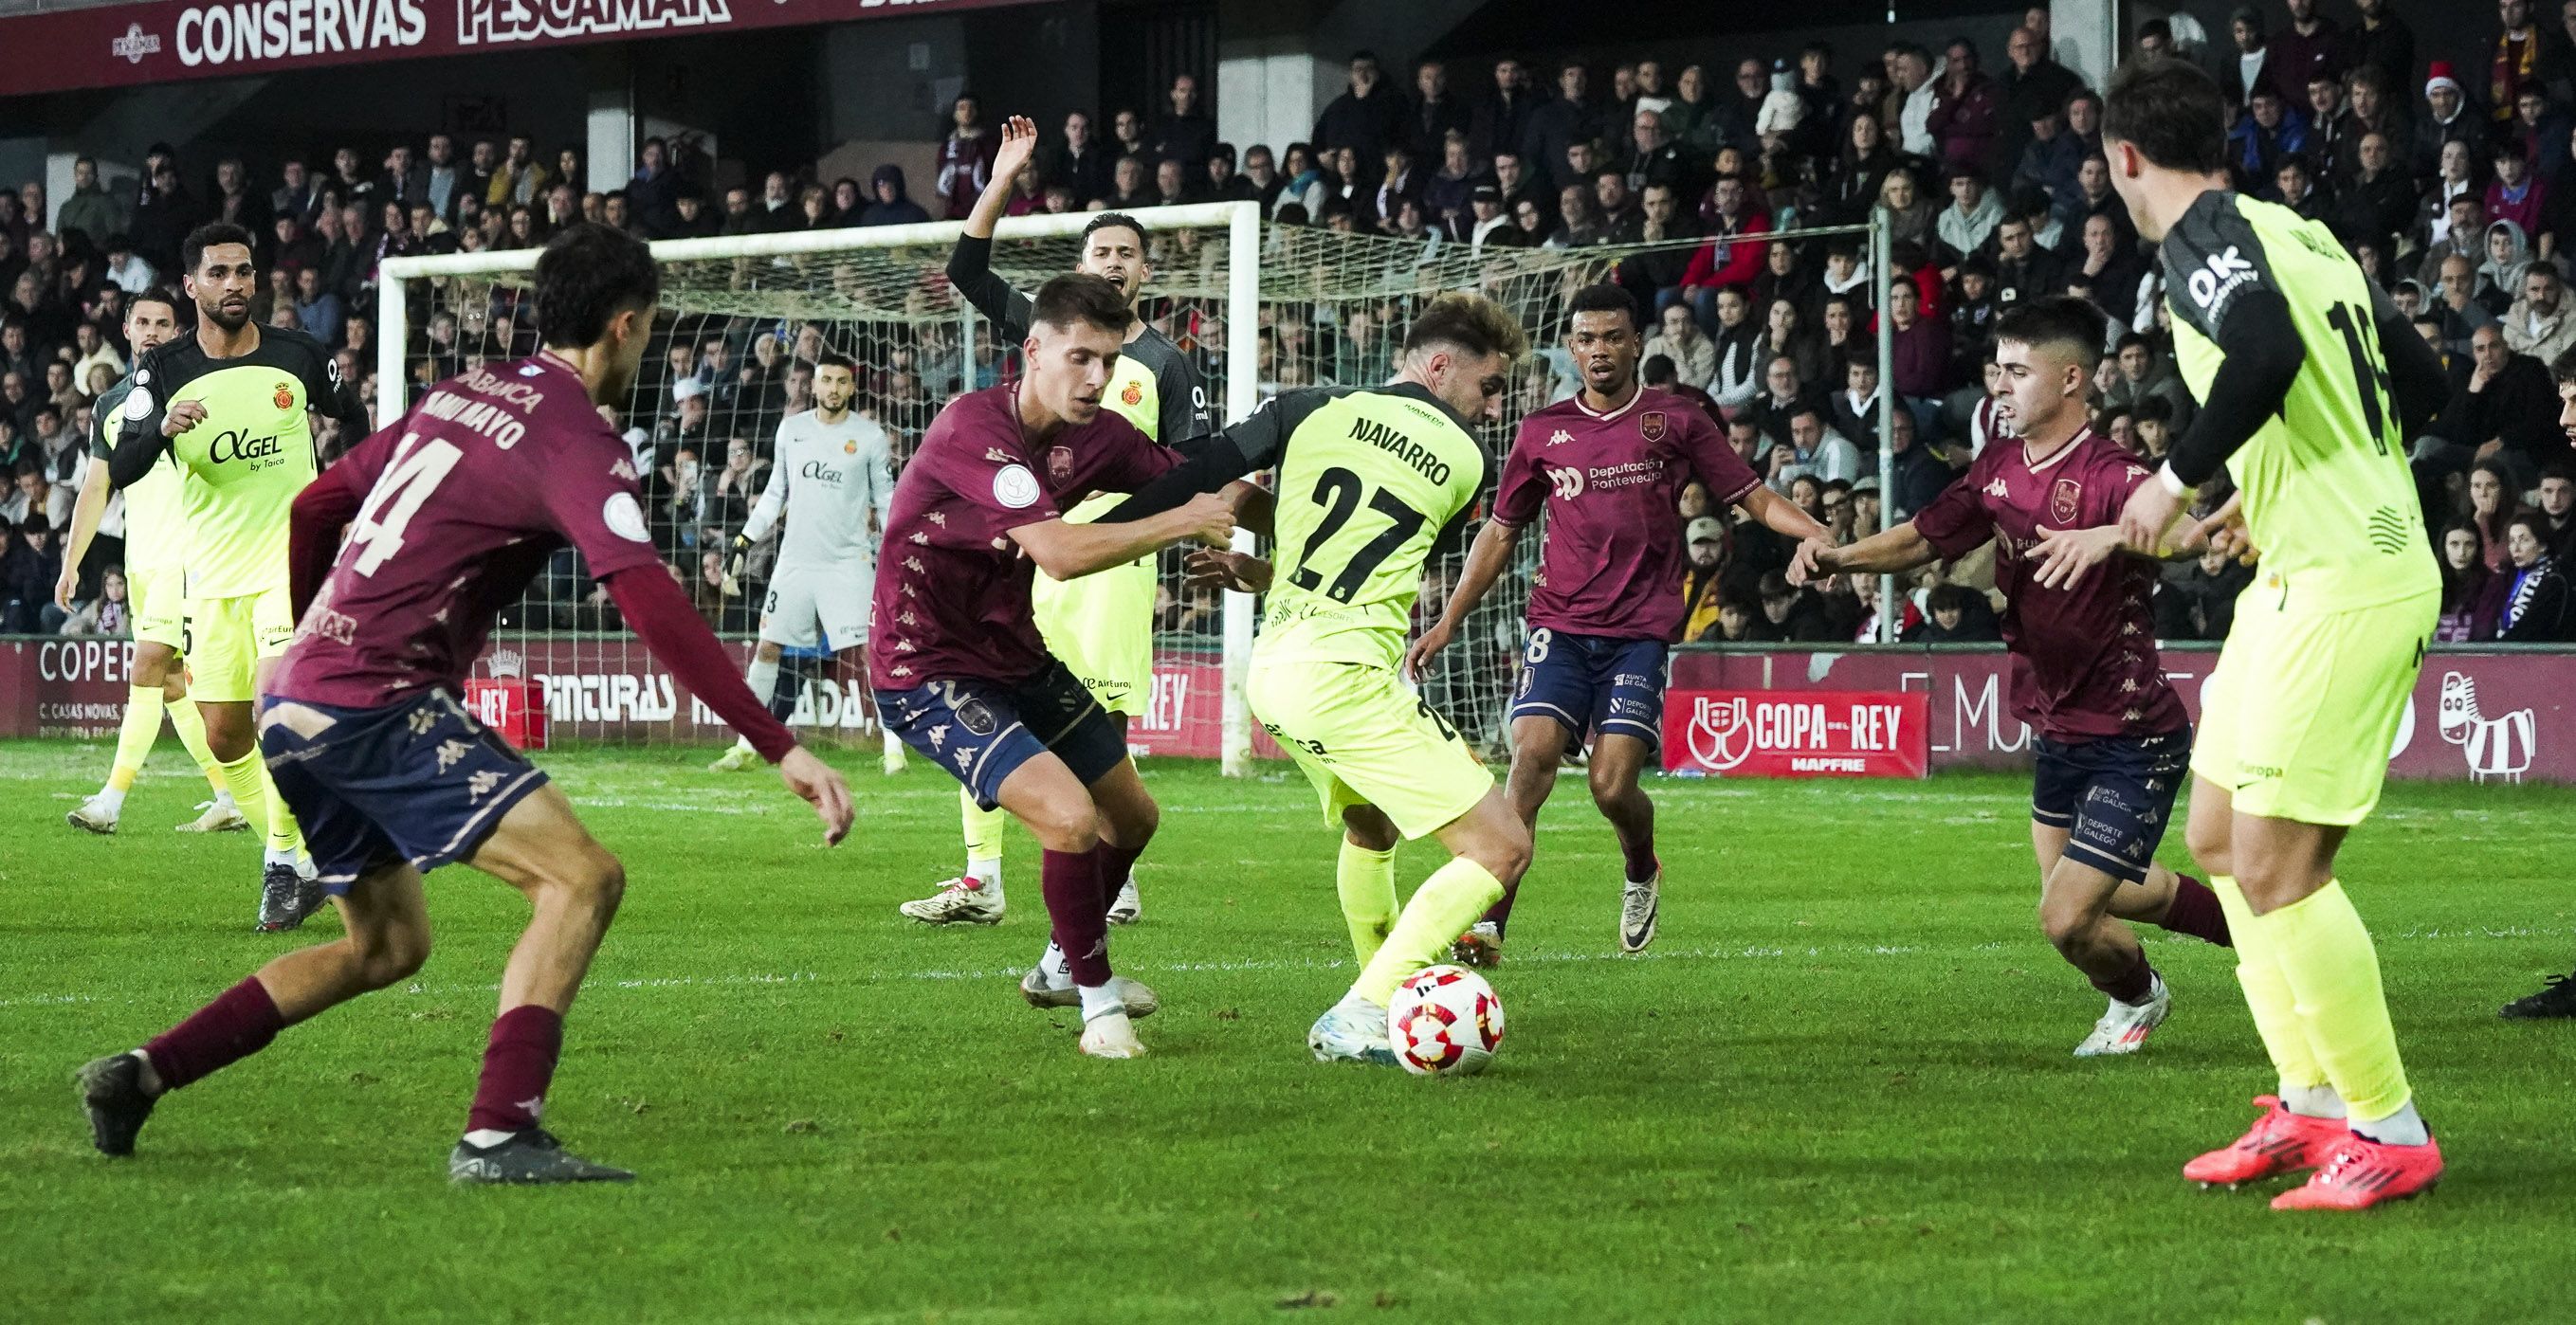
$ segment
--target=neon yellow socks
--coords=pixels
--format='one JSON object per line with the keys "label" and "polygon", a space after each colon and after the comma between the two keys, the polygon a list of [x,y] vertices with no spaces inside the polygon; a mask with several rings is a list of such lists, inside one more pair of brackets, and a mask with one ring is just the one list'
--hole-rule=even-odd
{"label": "neon yellow socks", "polygon": [[108,789],[120,795],[130,788],[144,765],[159,734],[164,708],[164,697],[160,686],[132,686],[120,727]]}
{"label": "neon yellow socks", "polygon": [[970,865],[969,873],[975,877],[988,878],[974,867],[987,863],[995,867],[991,874],[998,876],[998,868],[1002,855],[1002,839],[1008,817],[1007,812],[998,808],[986,810],[977,805],[972,791],[960,787],[962,834]]}
{"label": "neon yellow socks", "polygon": [[2405,1111],[2411,1098],[2386,1005],[2375,950],[2364,923],[2338,881],[2329,881],[2324,888],[2297,902],[2251,920],[2296,1002],[2314,1057],[2343,1100],[2357,1130]]}
{"label": "neon yellow socks", "polygon": [[2284,1099],[2326,1085],[2327,1077],[2310,1044],[2307,1028],[2299,1017],[2294,995],[2274,960],[2272,934],[2258,928],[2258,923],[2233,876],[2212,875],[2208,882],[2220,901],[2238,957],[2237,973],[2259,1035],[2277,1071]]}
{"label": "neon yellow socks", "polygon": [[1345,837],[1341,844],[1336,876],[1340,906],[1351,935],[1357,961],[1365,967],[1381,948],[1395,922],[1398,911],[1394,885],[1394,851],[1375,851],[1359,846]]}
{"label": "neon yellow socks", "polygon": [[1405,906],[1385,940],[1364,967],[1351,992],[1383,1008],[1402,981],[1437,960],[1452,942],[1504,894],[1501,882],[1481,865],[1462,857],[1453,859],[1429,877]]}

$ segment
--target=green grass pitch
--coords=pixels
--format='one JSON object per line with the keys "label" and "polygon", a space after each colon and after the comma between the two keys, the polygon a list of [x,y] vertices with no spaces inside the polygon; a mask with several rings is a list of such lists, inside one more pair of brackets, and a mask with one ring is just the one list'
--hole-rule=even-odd
{"label": "green grass pitch", "polygon": [[[1072,1020],[1027,1009],[1013,983],[1044,942],[1033,843],[1013,830],[1009,920],[998,929],[924,930],[892,909],[955,868],[955,792],[935,771],[883,779],[862,751],[837,756],[860,794],[859,830],[834,853],[769,775],[705,775],[703,750],[558,752],[541,757],[631,873],[627,901],[572,1019],[548,1120],[580,1152],[641,1171],[631,1189],[457,1191],[444,1183],[520,901],[463,868],[429,881],[439,947],[417,979],[290,1031],[268,1053],[166,1100],[130,1162],[92,1154],[67,1079],[82,1059],[139,1043],[285,947],[337,933],[328,914],[297,936],[253,935],[255,844],[174,836],[204,786],[166,744],[111,841],[74,834],[61,817],[105,770],[105,747],[5,744],[0,767],[0,1318],[11,1321],[1092,1322],[1263,1320],[2521,1320],[2563,1314],[2576,1208],[2576,1026],[2499,1022],[2494,1007],[2576,959],[2576,896],[2567,886],[2576,794],[2553,788],[2399,786],[2347,849],[2345,876],[2376,935],[2408,1064],[2452,1168],[2433,1197],[2361,1216],[2272,1214],[2258,1192],[2201,1192],[2178,1180],[2179,1162],[2238,1133],[2268,1075],[2224,952],[2149,933],[2177,1010],[2143,1057],[2085,1064],[2068,1057],[2101,1002],[2037,935],[2023,780],[1950,776],[1921,784],[1656,782],[1668,882],[1661,938],[1642,960],[1615,955],[1617,852],[1575,779],[1559,788],[1498,984],[1511,1032],[1489,1075],[1451,1082],[1307,1060],[1303,1031],[1351,977],[1332,881],[1333,841],[1302,782],[1222,780],[1200,765],[1149,767],[1165,826],[1142,871],[1146,922],[1116,937],[1121,965],[1162,992],[1144,1062],[1099,1064],[1074,1054]],[[1407,890],[1440,856],[1420,844],[1399,858]]]}

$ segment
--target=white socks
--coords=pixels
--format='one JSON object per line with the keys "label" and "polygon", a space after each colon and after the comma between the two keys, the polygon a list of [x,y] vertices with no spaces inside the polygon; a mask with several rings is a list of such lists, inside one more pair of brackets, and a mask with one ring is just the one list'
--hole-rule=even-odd
{"label": "white socks", "polygon": [[1111,1014],[1125,1015],[1124,998],[1109,984],[1079,986],[1083,1019],[1086,1023]]}
{"label": "white socks", "polygon": [[93,797],[109,816],[119,815],[127,794],[125,790],[111,787],[102,787]]}
{"label": "white socks", "polygon": [[970,854],[967,859],[966,875],[981,882],[994,903],[999,904],[1003,901],[1003,863],[1001,857],[981,857]]}
{"label": "white socks", "polygon": [[1037,965],[1051,986],[1060,987],[1070,983],[1068,960],[1058,944],[1051,940]]}
{"label": "white socks", "polygon": [[2411,1100],[2389,1117],[2369,1122],[2353,1122],[2352,1131],[2369,1140],[2385,1145],[2418,1146],[2429,1143],[2429,1130]]}
{"label": "white socks", "polygon": [[514,1133],[493,1129],[476,1129],[466,1133],[463,1138],[465,1142],[478,1148],[488,1149],[510,1138]]}
{"label": "white socks", "polygon": [[269,847],[264,850],[264,864],[270,866],[283,865],[295,868],[299,863],[297,854],[294,850]]}
{"label": "white socks", "polygon": [[2285,1107],[2291,1113],[2307,1117],[2341,1119],[2346,1117],[2346,1106],[2331,1084],[2308,1087],[2294,1087],[2283,1084],[2279,1093]]}

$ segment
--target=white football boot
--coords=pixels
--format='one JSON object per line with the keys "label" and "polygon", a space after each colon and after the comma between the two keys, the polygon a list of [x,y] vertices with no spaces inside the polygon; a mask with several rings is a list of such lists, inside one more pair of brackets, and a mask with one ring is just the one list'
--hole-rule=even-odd
{"label": "white football boot", "polygon": [[[1049,954],[1027,972],[1019,986],[1024,998],[1031,1006],[1047,1010],[1081,1006],[1080,991],[1060,962],[1051,962],[1055,951],[1051,943]],[[1159,1008],[1159,996],[1149,987],[1129,977],[1113,975],[1106,986],[1117,992],[1127,1017],[1141,1019],[1153,1015]]]}
{"label": "white football boot", "polygon": [[98,835],[113,835],[117,830],[121,807],[112,807],[104,795],[94,794],[84,799],[79,807],[67,813],[66,819],[70,826]]}
{"label": "white football boot", "polygon": [[1659,867],[1649,880],[1625,882],[1623,891],[1620,939],[1622,951],[1633,954],[1644,950],[1654,939],[1658,926],[1661,872]]}
{"label": "white football boot", "polygon": [[1393,1067],[1396,1063],[1389,1039],[1387,1009],[1350,992],[1312,1025],[1307,1041],[1317,1062],[1352,1061]]}
{"label": "white football boot", "polygon": [[925,924],[940,925],[963,923],[987,925],[998,924],[1005,916],[1005,902],[986,882],[966,874],[944,882],[933,896],[901,903],[898,909],[902,915]]}
{"label": "white football boot", "polygon": [[1132,876],[1122,884],[1106,914],[1109,923],[1122,926],[1136,924],[1141,918],[1141,901],[1136,882]]}
{"label": "white football boot", "polygon": [[2145,1003],[2133,1005],[2110,999],[2107,1009],[2087,1038],[2073,1050],[2074,1057],[2090,1057],[2134,1054],[2143,1048],[2150,1035],[2168,1016],[2171,1004],[2170,990],[2159,974],[2152,977],[2150,996]]}
{"label": "white football boot", "polygon": [[237,804],[228,794],[198,804],[196,808],[200,811],[199,817],[189,823],[176,826],[175,831],[186,833],[207,834],[246,831],[250,828],[249,820],[239,811]]}
{"label": "white football boot", "polygon": [[1130,1015],[1114,1011],[1087,1020],[1078,1043],[1080,1052],[1091,1057],[1110,1059],[1132,1059],[1144,1056],[1148,1052],[1135,1033]]}

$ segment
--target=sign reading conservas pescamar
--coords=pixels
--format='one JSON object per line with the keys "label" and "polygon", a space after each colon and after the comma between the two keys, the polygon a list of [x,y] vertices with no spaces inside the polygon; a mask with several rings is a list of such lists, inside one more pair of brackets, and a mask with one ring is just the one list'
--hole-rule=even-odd
{"label": "sign reading conservas pescamar", "polygon": [[1028,3],[1033,0],[237,0],[179,0],[40,12],[0,18],[0,50],[40,54],[42,58],[0,60],[0,97],[474,52],[681,35],[708,31],[808,25]]}

